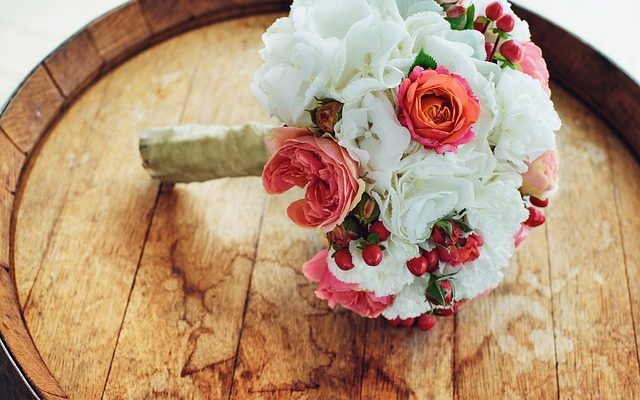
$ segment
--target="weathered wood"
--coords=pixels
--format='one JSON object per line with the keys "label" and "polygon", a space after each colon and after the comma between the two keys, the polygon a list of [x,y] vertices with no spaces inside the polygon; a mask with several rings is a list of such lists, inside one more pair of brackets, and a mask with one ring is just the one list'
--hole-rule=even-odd
{"label": "weathered wood", "polygon": [[20,151],[13,142],[11,142],[7,135],[0,129],[0,187],[3,187],[11,192],[15,192],[18,181],[25,159],[25,154]]}
{"label": "weathered wood", "polygon": [[140,4],[153,33],[155,34],[172,28],[181,24],[186,20],[190,18],[191,14],[187,8],[186,8],[183,0],[140,0]]}
{"label": "weathered wood", "polygon": [[91,37],[101,56],[109,63],[113,64],[135,52],[146,44],[150,40],[151,32],[147,22],[143,14],[139,3],[135,1],[126,4],[99,19],[88,26],[87,30]]}
{"label": "weathered wood", "polygon": [[71,38],[46,59],[44,63],[49,72],[64,96],[68,98],[72,97],[85,87],[94,78],[99,74],[101,68],[104,64],[104,61],[93,44],[87,32],[83,30]]}
{"label": "weathered wood", "polygon": [[64,98],[55,85],[45,68],[41,65],[35,69],[12,99],[0,117],[0,127],[23,152],[29,153],[49,125],[58,115],[64,102]]}
{"label": "weathered wood", "polygon": [[620,222],[616,214],[612,182],[613,178],[606,143],[609,130],[581,105],[564,91],[555,90],[554,100],[562,113],[564,125],[558,136],[562,158],[560,192],[547,213],[549,222],[547,226],[556,350],[558,354],[558,372],[559,394],[562,398],[581,398],[593,396],[605,398],[633,398],[640,390],[640,377],[628,285],[637,285],[637,282],[627,282],[619,226]]}
{"label": "weathered wood", "polygon": [[[200,51],[198,47],[184,46],[178,41],[169,41],[157,47],[154,54],[142,54],[99,83],[91,90],[101,93],[102,99],[93,121],[87,124],[82,134],[72,135],[73,129],[64,129],[82,121],[70,120],[68,113],[53,131],[32,168],[31,177],[23,192],[24,201],[17,215],[16,247],[22,254],[29,253],[33,235],[44,226],[52,228],[43,253],[36,255],[41,261],[24,313],[32,335],[45,361],[68,394],[73,398],[88,399],[100,397],[105,384],[112,357],[157,195],[158,184],[150,181],[141,167],[136,148],[136,133],[152,124],[174,124],[179,121],[181,106],[188,92],[193,68],[192,62]],[[65,194],[64,204],[55,215],[43,212],[35,225],[23,226],[23,216],[39,212],[41,208],[29,206],[28,199],[43,201],[30,195],[42,182],[35,176],[58,183],[54,193],[45,194],[44,201],[59,191]],[[90,108],[94,105],[83,97],[73,108]],[[66,163],[50,168],[57,160],[57,154],[66,154]],[[16,265],[22,265],[21,257],[16,257]]]}

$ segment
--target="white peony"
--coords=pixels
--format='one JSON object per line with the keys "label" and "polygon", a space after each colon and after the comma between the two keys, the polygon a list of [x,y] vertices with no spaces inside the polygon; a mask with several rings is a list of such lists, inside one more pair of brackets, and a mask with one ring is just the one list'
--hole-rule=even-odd
{"label": "white peony", "polygon": [[489,143],[495,146],[494,153],[498,159],[507,163],[521,173],[527,170],[527,162],[535,159],[547,150],[552,149],[555,145],[555,132],[561,127],[561,122],[552,102],[538,81],[523,73],[507,68],[503,72],[496,86],[496,98],[499,110],[498,120],[494,129],[489,136]]}
{"label": "white peony", "polygon": [[358,249],[358,241],[351,242],[350,249],[355,267],[347,272],[338,268],[332,256],[328,256],[328,265],[331,272],[337,279],[343,282],[358,284],[361,289],[372,291],[377,296],[384,296],[398,293],[404,286],[412,282],[416,278],[406,267],[406,261],[419,256],[419,250],[417,246],[410,244],[393,234],[389,239],[382,243],[386,248],[383,253],[383,260],[377,267],[371,267],[363,262],[361,249]]}

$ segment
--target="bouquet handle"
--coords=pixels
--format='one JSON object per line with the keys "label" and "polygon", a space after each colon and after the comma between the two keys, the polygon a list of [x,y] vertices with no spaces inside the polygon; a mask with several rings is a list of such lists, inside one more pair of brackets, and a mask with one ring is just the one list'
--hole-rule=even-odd
{"label": "bouquet handle", "polygon": [[275,126],[253,122],[237,126],[219,126],[189,125],[148,129],[142,132],[139,139],[139,148],[144,167],[154,179],[169,183],[177,183],[198,182],[227,177],[260,176],[268,158],[268,152],[265,143],[265,137]]}

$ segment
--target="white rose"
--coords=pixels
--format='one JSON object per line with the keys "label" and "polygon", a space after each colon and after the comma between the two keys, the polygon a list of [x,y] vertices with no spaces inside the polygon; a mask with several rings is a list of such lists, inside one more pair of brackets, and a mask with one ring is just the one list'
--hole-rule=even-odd
{"label": "white rose", "polygon": [[384,296],[398,293],[406,285],[412,282],[416,277],[406,268],[406,261],[419,255],[418,247],[410,244],[392,234],[389,239],[381,244],[387,246],[383,253],[383,260],[377,267],[371,267],[362,260],[362,250],[358,248],[358,241],[351,242],[350,250],[355,268],[348,271],[344,271],[338,268],[334,259],[329,256],[328,265],[331,272],[341,282],[358,284],[361,289],[372,291],[377,296]]}
{"label": "white rose", "polygon": [[344,105],[341,119],[336,126],[336,133],[340,145],[346,148],[354,159],[359,161],[365,180],[372,183],[374,190],[383,191],[389,188],[392,173],[397,167],[400,160],[410,143],[410,132],[398,122],[395,112],[394,104],[390,98],[391,93],[378,92],[374,94],[366,94],[360,104],[353,103]]}
{"label": "white rose", "polygon": [[495,146],[494,153],[498,159],[512,165],[515,170],[523,174],[527,169],[527,162],[535,159],[547,150],[555,147],[555,132],[561,127],[561,122],[552,102],[538,81],[523,73],[507,68],[503,72],[496,86],[496,98],[499,110],[498,122],[489,137],[489,143]]}

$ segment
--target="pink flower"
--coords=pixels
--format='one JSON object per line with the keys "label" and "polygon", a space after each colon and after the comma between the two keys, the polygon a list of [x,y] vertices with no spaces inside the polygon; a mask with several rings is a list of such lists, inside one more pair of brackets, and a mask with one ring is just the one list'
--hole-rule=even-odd
{"label": "pink flower", "polygon": [[532,77],[540,82],[549,95],[551,92],[549,86],[549,74],[546,63],[542,55],[541,49],[531,41],[520,44],[524,55],[518,65],[522,72]]}
{"label": "pink flower", "polygon": [[409,76],[401,83],[398,94],[399,120],[410,132],[413,139],[422,144],[426,148],[431,148],[440,153],[451,151],[455,152],[458,146],[472,141],[475,135],[471,127],[477,120],[480,114],[479,102],[466,81],[461,76],[451,73],[445,68],[440,66],[435,70],[426,70],[418,66],[413,69]]}
{"label": "pink flower", "polygon": [[375,318],[379,316],[393,301],[393,296],[376,297],[371,292],[360,290],[356,284],[349,284],[339,281],[330,271],[327,264],[328,250],[321,251],[303,265],[303,269],[304,275],[311,281],[318,282],[318,286],[315,293],[318,298],[323,300],[327,300],[329,306],[334,309],[337,304],[364,317]]}
{"label": "pink flower", "polygon": [[331,139],[313,136],[309,131],[297,128],[280,128],[274,130],[267,146],[274,153],[263,169],[262,181],[265,189],[269,194],[283,193],[295,186],[306,189],[305,198],[297,201],[289,205],[287,212],[292,221],[303,227],[316,227],[328,233],[342,222],[351,209],[357,204],[364,189],[364,184],[358,177],[358,163],[350,158],[346,150]]}
{"label": "pink flower", "polygon": [[527,172],[522,175],[523,179],[523,183],[520,189],[521,193],[541,199],[546,197],[556,189],[558,178],[558,155],[556,150],[548,150],[529,164]]}
{"label": "pink flower", "polygon": [[514,243],[516,248],[518,248],[524,241],[528,236],[530,230],[528,226],[527,225],[523,223],[520,227],[518,231],[516,233],[514,237]]}

